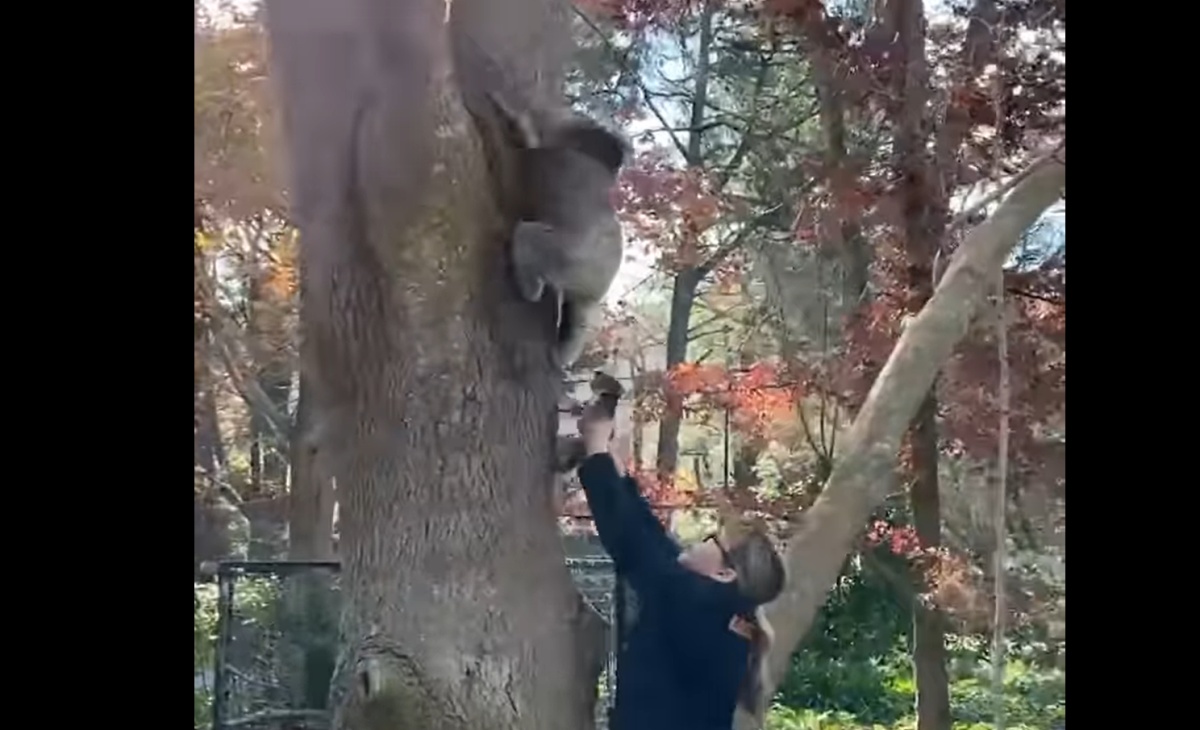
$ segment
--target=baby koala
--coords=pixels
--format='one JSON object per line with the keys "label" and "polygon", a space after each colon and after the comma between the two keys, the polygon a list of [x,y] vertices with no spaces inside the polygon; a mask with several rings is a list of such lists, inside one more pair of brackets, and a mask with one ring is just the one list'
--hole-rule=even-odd
{"label": "baby koala", "polygon": [[492,101],[516,132],[516,144],[521,153],[521,173],[526,201],[526,219],[518,223],[513,233],[511,254],[516,284],[523,297],[530,302],[539,302],[548,287],[557,299],[557,337],[554,359],[565,370],[576,361],[599,323],[603,299],[622,262],[624,238],[609,196],[629,149],[623,139],[593,120],[578,114],[547,115],[538,121],[515,114],[493,94]]}

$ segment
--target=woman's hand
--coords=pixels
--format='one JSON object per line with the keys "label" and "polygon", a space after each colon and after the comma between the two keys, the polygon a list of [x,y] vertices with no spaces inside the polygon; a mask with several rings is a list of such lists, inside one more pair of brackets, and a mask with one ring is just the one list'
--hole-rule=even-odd
{"label": "woman's hand", "polygon": [[580,420],[579,426],[581,435],[584,441],[586,454],[589,456],[600,453],[605,453],[609,451],[609,445],[614,432],[614,424],[612,420],[603,418],[597,418],[590,414]]}

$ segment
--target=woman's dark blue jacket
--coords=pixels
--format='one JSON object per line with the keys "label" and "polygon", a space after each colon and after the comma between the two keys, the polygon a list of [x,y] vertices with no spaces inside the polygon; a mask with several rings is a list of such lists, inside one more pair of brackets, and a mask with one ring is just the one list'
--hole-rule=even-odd
{"label": "woman's dark blue jacket", "polygon": [[657,519],[631,479],[620,477],[609,454],[595,454],[584,461],[578,471],[600,539],[621,575],[635,591],[638,613],[619,650],[614,730],[731,730],[739,687],[747,670],[749,642],[729,628],[733,615],[751,612],[753,605],[739,595],[734,584],[717,581],[688,570],[677,562],[680,550]]}

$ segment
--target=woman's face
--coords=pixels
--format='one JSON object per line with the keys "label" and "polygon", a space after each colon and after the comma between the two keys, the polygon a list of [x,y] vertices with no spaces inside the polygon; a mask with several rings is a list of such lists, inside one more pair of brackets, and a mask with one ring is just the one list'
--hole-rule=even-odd
{"label": "woman's face", "polygon": [[679,560],[680,564],[692,571],[719,581],[728,582],[736,579],[736,573],[728,563],[726,547],[721,543],[719,536],[713,535],[691,545],[680,553]]}

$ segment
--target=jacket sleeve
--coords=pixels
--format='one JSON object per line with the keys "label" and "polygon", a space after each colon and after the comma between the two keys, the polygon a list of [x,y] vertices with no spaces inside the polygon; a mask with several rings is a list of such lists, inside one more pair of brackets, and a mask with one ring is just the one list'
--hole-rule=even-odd
{"label": "jacket sleeve", "polygon": [[622,511],[627,521],[642,533],[640,541],[648,550],[652,550],[659,556],[673,561],[678,559],[680,549],[673,539],[668,535],[662,523],[653,513],[645,498],[639,493],[636,482],[632,477],[626,476],[622,478]]}
{"label": "jacket sleeve", "polygon": [[679,549],[653,514],[645,500],[637,491],[633,480],[620,477],[609,454],[590,456],[579,468],[579,477],[588,499],[588,503],[602,543],[614,562],[616,569],[628,579],[643,600],[690,601],[707,592],[708,581],[683,567],[678,561]]}
{"label": "jacket sleeve", "polygon": [[585,459],[578,469],[578,476],[586,495],[589,508],[602,544],[613,560],[618,572],[629,573],[636,569],[639,554],[643,552],[646,540],[643,529],[629,517],[623,503],[628,502],[627,487],[618,473],[610,454],[595,454]]}

